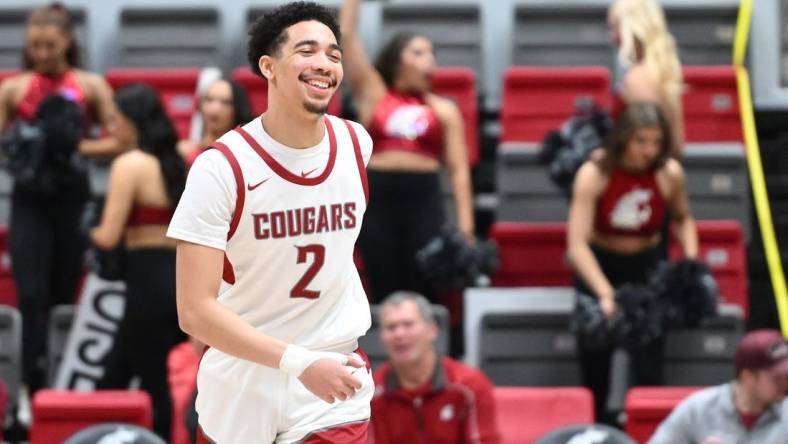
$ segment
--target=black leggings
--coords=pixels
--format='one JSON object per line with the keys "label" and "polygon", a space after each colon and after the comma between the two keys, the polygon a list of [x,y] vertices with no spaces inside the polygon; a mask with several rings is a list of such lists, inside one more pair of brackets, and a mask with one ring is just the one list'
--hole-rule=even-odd
{"label": "black leggings", "polygon": [[178,326],[175,292],[175,251],[170,249],[150,249],[130,250],[127,254],[127,266],[126,273],[127,293],[125,314],[118,330],[113,348],[108,357],[104,376],[98,384],[98,388],[126,388],[134,375],[141,378],[141,388],[151,395],[153,402],[153,430],[164,439],[170,441],[172,402],[170,396],[167,376],[167,357],[173,347],[184,340],[185,336]]}
{"label": "black leggings", "polygon": [[[660,244],[643,252],[629,255],[619,254],[592,246],[592,250],[603,272],[613,287],[617,288],[625,283],[645,283],[659,261],[664,259],[664,249]],[[616,347],[587,349],[582,345],[583,341],[577,340],[582,383],[594,393],[596,417],[598,421],[603,421],[606,413],[612,357]],[[629,354],[636,385],[661,385],[663,380],[663,368],[664,341],[660,339],[646,346],[627,350]],[[595,295],[585,284],[579,276],[575,276],[575,287],[578,291],[591,295]]]}
{"label": "black leggings", "polygon": [[67,190],[55,199],[40,199],[17,187],[12,191],[12,204],[10,221],[9,250],[11,256],[13,275],[18,295],[18,302],[23,320],[23,382],[33,391],[43,386],[49,312],[52,307],[59,304],[70,304],[74,302],[76,289],[81,275],[86,242],[86,238],[80,231],[80,220],[88,194],[86,187]]}
{"label": "black leggings", "polygon": [[445,219],[439,173],[385,172],[369,170],[368,175],[370,194],[370,202],[365,215],[358,243],[368,276],[372,302],[377,303],[395,290],[409,290],[421,293],[431,299],[435,298],[415,264],[415,253],[440,232]]}

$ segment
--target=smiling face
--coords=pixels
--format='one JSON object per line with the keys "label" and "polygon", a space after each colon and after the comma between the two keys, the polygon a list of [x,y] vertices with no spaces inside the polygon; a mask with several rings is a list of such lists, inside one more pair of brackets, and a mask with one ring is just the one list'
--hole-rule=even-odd
{"label": "smiling face", "polygon": [[276,54],[272,56],[262,55],[259,64],[260,70],[285,101],[301,104],[303,110],[313,114],[323,114],[327,111],[330,100],[342,81],[343,76],[342,59],[342,52],[332,31],[321,22],[311,20],[294,24],[284,31],[287,37]]}
{"label": "smiling face", "polygon": [[416,302],[409,299],[398,304],[385,304],[380,317],[381,331],[381,340],[391,363],[396,367],[404,365],[412,365],[427,356],[433,348],[433,342],[437,336],[437,327],[435,323],[424,319],[420,313]]}

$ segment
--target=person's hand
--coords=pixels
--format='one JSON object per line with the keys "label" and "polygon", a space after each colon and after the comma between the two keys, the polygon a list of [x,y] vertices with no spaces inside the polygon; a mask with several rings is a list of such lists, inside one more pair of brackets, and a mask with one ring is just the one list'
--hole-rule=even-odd
{"label": "person's hand", "polygon": [[307,389],[316,396],[328,403],[332,403],[336,400],[343,401],[353,396],[362,386],[362,382],[347,369],[346,365],[355,368],[362,368],[366,365],[353,355],[344,356],[336,354],[339,358],[329,356],[320,358],[307,367],[298,378]]}
{"label": "person's hand", "polygon": [[603,297],[600,301],[600,307],[602,312],[606,319],[610,320],[614,318],[617,310],[617,307],[613,297]]}

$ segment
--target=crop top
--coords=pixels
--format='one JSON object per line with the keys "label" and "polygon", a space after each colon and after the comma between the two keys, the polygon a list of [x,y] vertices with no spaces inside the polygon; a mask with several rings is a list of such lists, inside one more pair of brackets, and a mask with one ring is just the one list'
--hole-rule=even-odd
{"label": "crop top", "polygon": [[602,234],[609,234],[651,236],[661,230],[665,215],[665,200],[658,187],[656,179],[656,173],[652,172],[632,174],[616,167],[611,173],[608,185],[597,204],[594,223],[595,231]]}
{"label": "crop top", "polygon": [[443,133],[441,124],[434,110],[426,104],[422,96],[404,94],[390,90],[379,103],[376,108],[367,129],[373,141],[374,153],[386,151],[407,151],[430,157],[440,161],[443,153]]}
{"label": "crop top", "polygon": [[[77,79],[76,73],[72,70],[68,70],[57,76],[48,76],[34,72],[24,96],[17,105],[16,116],[21,119],[28,122],[34,120],[40,103],[45,98],[54,94],[58,94],[77,103],[87,112],[87,99],[84,91]],[[88,128],[89,117],[85,111],[85,128]]]}
{"label": "crop top", "polygon": [[146,225],[169,225],[175,209],[168,207],[152,207],[135,205],[132,210],[127,223],[127,227],[132,227]]}

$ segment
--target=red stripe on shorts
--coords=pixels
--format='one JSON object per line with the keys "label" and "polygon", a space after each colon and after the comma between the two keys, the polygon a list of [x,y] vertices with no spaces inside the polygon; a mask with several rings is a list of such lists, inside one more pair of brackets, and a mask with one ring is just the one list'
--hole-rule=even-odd
{"label": "red stripe on shorts", "polygon": [[312,433],[302,441],[298,442],[301,444],[367,444],[368,440],[368,432],[369,420],[344,424],[340,425]]}

